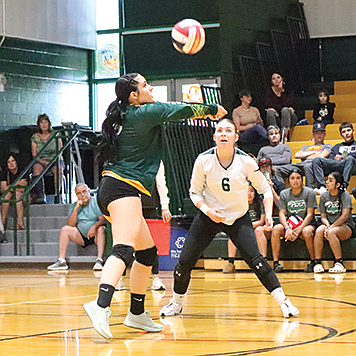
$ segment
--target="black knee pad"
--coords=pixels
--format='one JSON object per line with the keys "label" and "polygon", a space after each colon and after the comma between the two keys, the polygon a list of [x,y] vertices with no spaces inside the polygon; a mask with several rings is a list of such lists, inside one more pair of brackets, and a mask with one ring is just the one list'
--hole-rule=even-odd
{"label": "black knee pad", "polygon": [[156,262],[158,257],[157,248],[156,246],[152,246],[154,247],[148,249],[136,251],[135,253],[136,261],[146,266],[153,266]]}
{"label": "black knee pad", "polygon": [[263,277],[269,274],[272,270],[271,266],[268,263],[262,255],[259,255],[250,261],[250,266],[253,272],[259,277]]}
{"label": "black knee pad", "polygon": [[176,264],[174,272],[174,277],[175,285],[186,284],[188,285],[191,277],[191,270],[188,270],[181,267],[179,263]]}
{"label": "black knee pad", "polygon": [[130,266],[134,259],[134,255],[135,251],[133,247],[128,245],[120,244],[116,244],[118,245],[114,245],[112,251],[111,255],[116,257],[116,258],[120,259],[125,263],[126,267]]}

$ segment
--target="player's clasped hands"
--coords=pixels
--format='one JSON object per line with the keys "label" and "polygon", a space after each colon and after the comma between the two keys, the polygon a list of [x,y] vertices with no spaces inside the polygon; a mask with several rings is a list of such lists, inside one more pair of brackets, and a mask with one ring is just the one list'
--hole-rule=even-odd
{"label": "player's clasped hands", "polygon": [[208,217],[213,221],[216,223],[220,223],[225,221],[226,220],[226,216],[222,215],[224,213],[220,210],[211,208],[207,212]]}
{"label": "player's clasped hands", "polygon": [[218,120],[225,116],[226,114],[227,116],[227,111],[223,106],[219,105],[217,105],[218,109],[218,111],[216,115],[209,115],[205,116],[213,120]]}

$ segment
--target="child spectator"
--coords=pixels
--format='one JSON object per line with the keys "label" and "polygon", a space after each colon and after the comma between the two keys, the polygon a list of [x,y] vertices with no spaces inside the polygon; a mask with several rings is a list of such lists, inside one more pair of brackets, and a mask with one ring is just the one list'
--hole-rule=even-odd
{"label": "child spectator", "polygon": [[336,104],[330,102],[330,97],[328,91],[324,89],[322,89],[318,91],[318,98],[319,102],[318,103],[315,107],[313,113],[314,124],[320,122],[324,124],[325,126],[334,122],[334,118],[333,117],[334,111]]}
{"label": "child spectator", "polygon": [[315,257],[316,263],[314,267],[314,273],[320,273],[324,272],[321,260],[324,239],[328,241],[335,258],[334,266],[329,269],[329,273],[342,273],[346,272],[343,262],[340,242],[348,239],[352,236],[355,225],[352,218],[352,203],[350,194],[345,189],[343,185],[343,178],[341,173],[337,172],[333,172],[327,176],[326,185],[327,192],[323,193],[320,198],[319,209],[321,213],[321,220],[323,224],[317,228],[314,241]]}

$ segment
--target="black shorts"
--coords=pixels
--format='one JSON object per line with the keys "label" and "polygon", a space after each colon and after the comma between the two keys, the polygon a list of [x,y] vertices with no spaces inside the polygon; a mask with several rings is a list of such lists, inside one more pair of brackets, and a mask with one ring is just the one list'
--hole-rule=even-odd
{"label": "black shorts", "polygon": [[99,185],[97,195],[97,199],[98,205],[102,213],[106,216],[110,216],[110,215],[107,209],[108,205],[112,202],[119,199],[127,197],[136,197],[140,198],[141,194],[139,190],[127,183],[118,179],[112,177],[104,176],[101,181]]}
{"label": "black shorts", "polygon": [[84,248],[90,245],[95,244],[95,237],[86,238],[88,237],[86,237],[78,230],[83,240],[84,244],[84,246],[81,246]]}

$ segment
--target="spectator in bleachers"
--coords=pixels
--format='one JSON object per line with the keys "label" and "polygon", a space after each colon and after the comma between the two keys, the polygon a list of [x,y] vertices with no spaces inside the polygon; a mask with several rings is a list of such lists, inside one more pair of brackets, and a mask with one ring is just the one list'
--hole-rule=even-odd
{"label": "spectator in bleachers", "polygon": [[351,175],[356,174],[356,142],[354,139],[354,130],[353,125],[349,122],[343,122],[339,127],[340,136],[344,139],[344,142],[336,144],[332,149],[328,158],[316,157],[312,162],[313,172],[316,183],[316,191],[320,194],[326,192],[324,177],[335,171],[342,173],[344,180],[343,184],[346,190],[348,187]]}
{"label": "spectator in bleachers", "polygon": [[313,138],[314,144],[304,145],[295,155],[295,159],[301,159],[301,161],[295,164],[291,164],[280,166],[278,166],[277,170],[279,175],[283,177],[283,179],[287,178],[293,169],[298,168],[302,170],[302,172],[305,176],[305,185],[310,188],[314,189],[315,187],[313,169],[312,164],[312,160],[318,157],[323,158],[327,158],[331,151],[333,146],[330,144],[325,144],[324,141],[326,136],[326,132],[325,125],[320,122],[316,122],[313,126]]}
{"label": "spectator in bleachers", "polygon": [[257,161],[263,156],[269,157],[272,161],[273,166],[276,167],[287,164],[291,163],[292,153],[291,147],[285,144],[280,141],[281,137],[281,133],[279,127],[271,125],[267,128],[270,144],[261,148],[258,153],[257,157]]}
{"label": "spectator in bleachers", "polygon": [[343,176],[338,172],[333,172],[327,176],[326,185],[327,192],[323,193],[320,198],[319,209],[321,216],[322,225],[317,228],[314,241],[315,259],[314,273],[321,273],[325,271],[321,262],[321,258],[324,240],[328,241],[335,258],[334,266],[329,269],[329,273],[345,273],[346,269],[343,263],[340,241],[348,240],[353,234],[355,226],[351,212],[353,207],[350,194],[345,189],[343,185]]}
{"label": "spectator in bleachers", "polygon": [[103,264],[103,255],[105,243],[105,219],[100,210],[97,203],[96,197],[91,197],[88,186],[83,183],[79,183],[75,188],[75,192],[77,196],[77,201],[70,206],[67,224],[61,230],[59,238],[59,258],[55,263],[47,267],[48,270],[67,270],[68,266],[65,259],[67,248],[70,240],[83,248],[96,243],[98,249],[97,254],[97,258],[93,268],[93,270],[102,270]]}
{"label": "spectator in bleachers", "polygon": [[334,121],[333,115],[336,104],[330,102],[330,97],[328,91],[324,89],[322,89],[318,91],[318,103],[315,107],[313,111],[313,115],[314,123],[321,123],[325,125],[332,124]]}
{"label": "spectator in bleachers", "polygon": [[[4,193],[8,188],[20,175],[22,170],[19,168],[18,161],[18,155],[12,152],[7,159],[7,168],[2,172],[1,181],[1,193]],[[20,201],[16,203],[17,221],[17,229],[24,230],[24,224],[23,207],[24,201]],[[2,203],[1,215],[2,225],[6,227],[6,218],[10,205],[7,201]],[[28,183],[26,178],[24,178],[19,181],[17,185],[25,187]],[[16,199],[20,198],[21,194],[24,192],[24,189],[16,189]],[[11,190],[10,192],[6,194],[5,199],[15,198]]]}
{"label": "spectator in bleachers", "polygon": [[260,170],[265,176],[272,190],[274,204],[278,207],[279,205],[279,196],[282,190],[286,188],[284,181],[276,174],[276,169],[273,167],[272,162],[270,158],[266,156],[262,156],[257,162],[258,165]]}
{"label": "spectator in bleachers", "polygon": [[264,98],[264,103],[267,114],[266,118],[266,122],[267,126],[272,125],[276,126],[277,125],[281,128],[282,134],[282,142],[284,143],[288,141],[288,136],[290,128],[296,124],[298,120],[294,107],[294,98],[291,92],[286,89],[284,79],[282,75],[276,72],[272,74],[271,81],[272,85],[267,91]]}
{"label": "spectator in bleachers", "polygon": [[[38,132],[32,135],[31,140],[31,144],[32,156],[35,157],[45,145],[50,137],[52,132],[51,122],[47,114],[40,114],[37,121]],[[37,159],[37,161],[33,168],[33,181],[39,175],[40,175],[44,168],[48,166],[57,153],[57,145],[56,140],[52,140]],[[44,203],[44,190],[42,181],[41,179],[31,192],[31,203]],[[56,192],[57,182],[57,164],[52,164],[51,170],[55,177],[54,182]],[[60,159],[59,166],[59,182],[61,182],[64,166],[64,162]],[[58,141],[58,150],[62,149],[62,142],[60,138]]]}
{"label": "spectator in bleachers", "polygon": [[[273,228],[271,241],[274,266],[275,272],[281,272],[284,268],[279,262],[280,241],[281,237],[288,241],[294,242],[298,237],[304,240],[310,256],[311,257],[311,261],[304,270],[306,272],[313,272],[313,268],[315,264],[314,243],[314,235],[316,227],[316,221],[314,215],[317,204],[315,193],[313,190],[307,187],[303,186],[302,173],[297,167],[291,173],[289,177],[289,183],[291,187],[282,191],[280,195],[280,204],[279,219],[280,223]],[[289,218],[298,216],[302,219],[301,225],[293,229],[288,221]]]}
{"label": "spectator in bleachers", "polygon": [[263,122],[260,115],[259,109],[250,105],[252,100],[251,92],[246,89],[239,92],[239,98],[242,104],[233,110],[233,120],[239,132],[239,143],[242,144],[260,143],[262,146],[268,144],[268,135]]}

